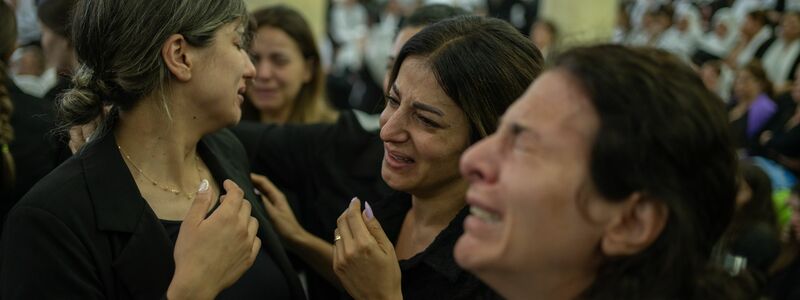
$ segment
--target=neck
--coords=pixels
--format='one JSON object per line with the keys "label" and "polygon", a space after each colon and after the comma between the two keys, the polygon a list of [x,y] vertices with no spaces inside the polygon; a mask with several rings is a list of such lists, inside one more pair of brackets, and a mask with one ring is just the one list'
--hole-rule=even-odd
{"label": "neck", "polygon": [[271,123],[284,124],[288,122],[290,116],[291,110],[286,108],[281,109],[276,111],[260,111],[260,121],[264,123]]}
{"label": "neck", "polygon": [[412,198],[412,207],[410,213],[413,213],[415,220],[415,227],[425,227],[436,226],[442,229],[448,225],[451,221],[465,205],[465,198],[468,185],[466,181],[459,177],[459,178],[429,193],[413,193]]}
{"label": "neck", "polygon": [[595,277],[586,273],[582,273],[568,274],[563,271],[547,272],[547,276],[542,272],[523,274],[525,272],[496,272],[493,274],[484,274],[478,277],[485,282],[499,293],[505,298],[513,300],[520,299],[539,299],[566,300],[577,299],[591,284]]}
{"label": "neck", "polygon": [[[115,129],[115,135],[117,144],[129,158],[128,164],[133,164],[149,177],[165,185],[179,187],[185,191],[192,191],[198,185],[197,155],[196,146],[200,139],[205,133],[173,112],[172,120],[168,118],[164,109],[160,106],[161,101],[154,98],[144,98],[130,111],[120,112],[120,118]],[[137,170],[131,169],[132,173]]]}

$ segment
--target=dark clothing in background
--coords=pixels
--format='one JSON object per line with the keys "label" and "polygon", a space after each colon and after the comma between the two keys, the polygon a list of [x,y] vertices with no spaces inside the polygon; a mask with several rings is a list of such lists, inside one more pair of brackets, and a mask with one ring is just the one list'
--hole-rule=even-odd
{"label": "dark clothing in background", "polygon": [[11,124],[15,133],[15,139],[10,143],[9,147],[16,166],[16,183],[10,194],[2,194],[0,206],[0,226],[5,223],[5,216],[14,204],[37,182],[55,168],[62,162],[71,156],[66,140],[58,138],[53,132],[56,126],[55,121],[55,108],[51,102],[26,94],[10,80],[6,82],[14,109],[11,118]]}

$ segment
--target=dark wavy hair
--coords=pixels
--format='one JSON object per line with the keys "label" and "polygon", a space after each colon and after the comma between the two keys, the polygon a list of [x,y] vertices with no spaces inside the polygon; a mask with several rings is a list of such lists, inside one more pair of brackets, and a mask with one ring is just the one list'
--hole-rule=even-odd
{"label": "dark wavy hair", "polygon": [[410,57],[422,58],[430,68],[442,89],[457,105],[465,114],[470,123],[470,143],[475,142],[496,130],[499,116],[522,94],[543,69],[543,59],[541,53],[535,45],[508,23],[498,19],[473,16],[458,16],[430,25],[412,37],[403,47],[398,55],[390,75],[389,86],[393,86],[404,60]]}
{"label": "dark wavy hair", "polygon": [[662,202],[669,210],[668,220],[659,237],[644,251],[630,256],[605,258],[601,264],[594,282],[582,295],[587,299],[727,299],[735,295],[734,290],[713,288],[725,284],[726,276],[710,267],[709,258],[713,246],[726,229],[733,215],[736,191],[737,163],[722,102],[717,96],[705,88],[697,74],[679,59],[661,50],[649,49],[632,49],[614,45],[601,45],[570,50],[554,59],[554,68],[564,70],[573,77],[590,99],[600,119],[600,127],[594,141],[590,162],[591,179],[601,195],[610,201],[621,201],[637,191],[649,200]]}

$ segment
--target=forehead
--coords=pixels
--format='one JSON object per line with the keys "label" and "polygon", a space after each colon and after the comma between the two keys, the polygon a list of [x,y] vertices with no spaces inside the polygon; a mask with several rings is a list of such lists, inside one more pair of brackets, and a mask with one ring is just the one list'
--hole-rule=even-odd
{"label": "forehead", "polygon": [[285,32],[278,28],[270,26],[263,26],[258,28],[254,37],[254,46],[289,47],[299,49],[299,47],[295,41]]}
{"label": "forehead", "polygon": [[599,118],[590,100],[585,94],[580,86],[565,70],[553,70],[546,72],[538,78],[519,100],[510,107],[504,119],[514,122],[537,131],[543,135],[552,135],[557,138],[574,137],[583,140],[587,143],[591,141],[599,127]]}
{"label": "forehead", "polygon": [[434,106],[445,111],[447,115],[447,110],[453,111],[455,110],[460,111],[454,100],[449,97],[441,87],[433,72],[425,60],[419,57],[413,56],[405,59],[402,63],[396,80],[394,85],[403,100],[415,101]]}

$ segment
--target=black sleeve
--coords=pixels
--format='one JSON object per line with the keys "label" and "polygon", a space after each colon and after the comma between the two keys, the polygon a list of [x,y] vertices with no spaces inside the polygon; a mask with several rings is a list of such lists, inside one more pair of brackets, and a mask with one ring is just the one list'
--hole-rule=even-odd
{"label": "black sleeve", "polygon": [[274,182],[277,186],[291,190],[302,189],[304,181],[312,177],[310,173],[321,168],[323,157],[317,152],[328,147],[334,135],[335,124],[293,125],[278,126],[248,122],[243,122],[231,130],[237,136],[244,146],[250,161],[252,172],[264,175]]}
{"label": "black sleeve", "polygon": [[10,213],[3,234],[2,247],[0,251],[0,298],[8,299],[104,299],[103,289],[88,250],[83,245],[75,233],[60,220],[50,213],[42,209],[30,207],[19,207]]}

